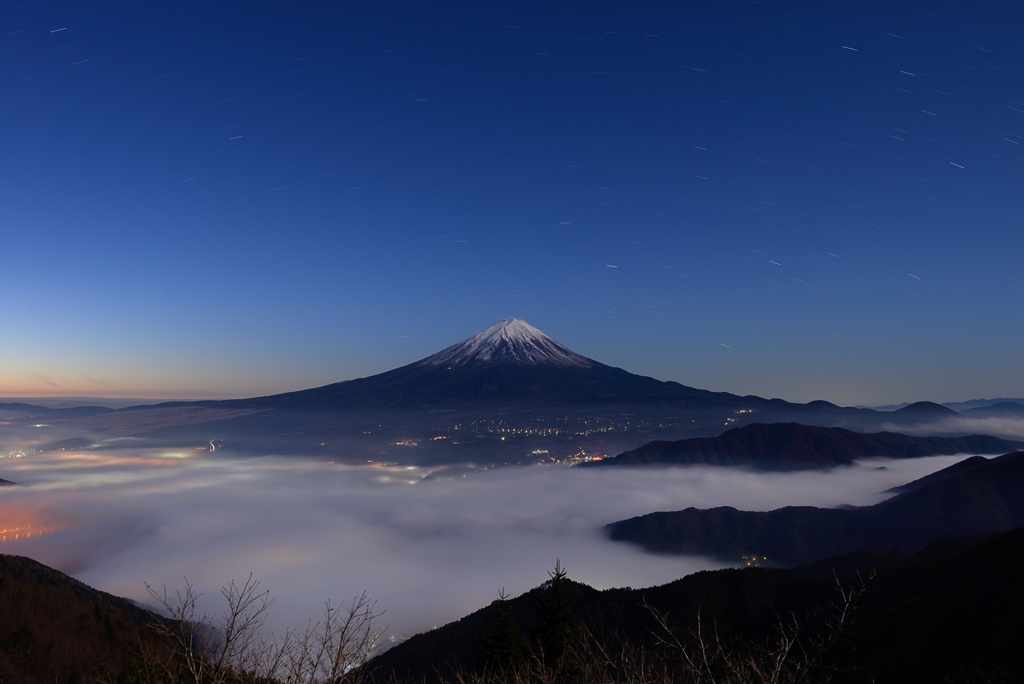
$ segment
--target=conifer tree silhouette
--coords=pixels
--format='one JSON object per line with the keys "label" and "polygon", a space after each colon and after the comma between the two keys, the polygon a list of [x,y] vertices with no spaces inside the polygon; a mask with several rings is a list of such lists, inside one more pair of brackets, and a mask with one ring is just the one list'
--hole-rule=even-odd
{"label": "conifer tree silhouette", "polygon": [[484,670],[501,671],[513,668],[525,660],[528,650],[528,642],[512,618],[508,602],[508,597],[503,588],[499,593],[496,618],[485,633],[480,638],[482,645],[480,663]]}
{"label": "conifer tree silhouette", "polygon": [[545,662],[550,664],[559,660],[580,633],[580,627],[570,595],[570,584],[565,570],[557,558],[554,572],[549,572],[550,579],[544,591],[539,594],[536,600],[536,611],[542,620],[534,633]]}

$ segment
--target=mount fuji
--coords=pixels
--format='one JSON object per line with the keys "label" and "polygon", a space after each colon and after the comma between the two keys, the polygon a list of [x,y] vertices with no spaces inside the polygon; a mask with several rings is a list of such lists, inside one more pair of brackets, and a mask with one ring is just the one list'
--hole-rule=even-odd
{"label": "mount fuji", "polygon": [[720,406],[759,403],[765,400],[703,390],[635,374],[597,362],[574,352],[519,318],[497,322],[479,333],[426,358],[384,373],[301,391],[231,402],[264,408],[324,409],[359,407],[435,407],[474,404],[482,402],[548,404],[694,404]]}
{"label": "mount fuji", "polygon": [[919,433],[961,435],[979,431],[963,423],[972,419],[936,404],[921,402],[890,412],[839,406],[821,400],[804,404],[700,389],[631,373],[580,355],[524,321],[512,319],[497,322],[473,336],[413,363],[379,374],[289,393],[226,401],[174,402],[113,410],[91,406],[62,411],[24,405],[30,421],[42,416],[83,433],[90,440],[142,436],[151,445],[209,444],[249,453],[315,453],[353,462],[454,463],[506,459],[517,462],[560,454],[622,453],[649,442],[718,436],[724,428],[738,428],[751,423],[792,423],[865,432],[893,431],[894,426]]}

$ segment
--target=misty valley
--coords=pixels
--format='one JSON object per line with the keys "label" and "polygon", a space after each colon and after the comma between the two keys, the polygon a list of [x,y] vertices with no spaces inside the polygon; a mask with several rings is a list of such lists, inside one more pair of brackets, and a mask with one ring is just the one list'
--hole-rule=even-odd
{"label": "misty valley", "polygon": [[[45,585],[55,620],[83,599],[110,625],[103,667],[142,677],[172,676],[167,667],[213,667],[210,675],[288,680],[289,666],[316,680],[493,681],[696,681],[768,667],[771,643],[798,643],[801,654],[775,661],[790,680],[898,681],[916,667],[943,677],[965,663],[983,673],[1015,662],[993,635],[992,647],[928,646],[912,665],[894,656],[912,633],[928,639],[1005,634],[1007,617],[955,607],[975,585],[992,590],[992,553],[1008,568],[1019,562],[1024,542],[1013,530],[1024,523],[1024,403],[1011,400],[957,410],[926,402],[885,411],[709,392],[632,374],[577,355],[523,321],[509,319],[421,361],[383,374],[289,394],[230,401],[178,402],[122,408],[0,403],[0,575],[3,612],[20,620],[0,624],[1,664],[11,681],[37,681],[37,671],[59,678],[84,665],[71,654],[48,662],[39,653],[73,637],[45,626],[24,599]],[[216,621],[223,602],[258,612],[260,643],[277,655],[273,668],[250,652],[216,650],[230,627]],[[907,601],[935,601],[929,582],[962,614],[953,633],[946,618],[927,626],[904,608]],[[334,661],[305,662],[295,641],[340,649]],[[636,679],[639,654],[646,652],[665,679]],[[723,627],[717,642],[694,640],[705,618]],[[1020,582],[999,580],[1010,606],[1022,601]],[[151,643],[150,660],[120,642],[131,633],[136,643]],[[696,650],[710,659],[706,671],[691,667]],[[332,632],[339,615],[360,629]],[[213,650],[181,648],[198,638]],[[845,611],[838,623],[829,612],[838,605]]]}

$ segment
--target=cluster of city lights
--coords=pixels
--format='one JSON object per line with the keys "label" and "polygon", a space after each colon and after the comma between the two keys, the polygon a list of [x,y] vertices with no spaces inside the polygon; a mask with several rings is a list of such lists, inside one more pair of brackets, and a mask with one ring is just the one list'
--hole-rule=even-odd
{"label": "cluster of city lights", "polygon": [[0,454],[0,458],[6,458],[10,459],[23,458],[37,453],[41,453],[40,450],[34,449],[23,449],[21,450],[16,450],[8,452],[5,454]]}
{"label": "cluster of city lights", "polygon": [[27,540],[33,537],[52,532],[56,529],[55,528],[36,525],[28,525],[26,526],[5,528],[0,530],[0,543],[11,541]]}

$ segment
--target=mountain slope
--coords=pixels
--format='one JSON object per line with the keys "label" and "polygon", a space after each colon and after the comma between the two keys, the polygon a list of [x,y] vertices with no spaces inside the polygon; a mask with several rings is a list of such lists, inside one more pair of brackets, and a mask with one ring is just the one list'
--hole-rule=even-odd
{"label": "mountain slope", "polygon": [[868,457],[911,458],[962,453],[1001,454],[1019,448],[1022,444],[983,435],[950,438],[946,437],[916,437],[890,432],[866,434],[839,428],[824,428],[791,423],[755,424],[728,430],[716,438],[693,438],[670,442],[653,442],[611,458],[584,464],[589,467],[698,464],[725,466],[750,466],[774,470],[794,470],[831,467],[850,464],[858,459]]}
{"label": "mountain slope", "polygon": [[930,401],[921,401],[910,404],[888,414],[894,421],[900,423],[933,421],[942,419],[959,417],[961,414],[954,410]]}
{"label": "mountain slope", "polygon": [[1014,452],[983,462],[949,476],[936,478],[924,485],[873,506],[851,509],[827,509],[811,507],[788,507],[766,512],[742,511],[729,507],[653,513],[609,524],[605,528],[611,539],[631,542],[658,553],[709,555],[737,559],[745,555],[765,556],[774,563],[791,566],[859,549],[894,549],[906,552],[917,550],[934,537],[946,535],[981,535],[1004,531],[1024,525],[1024,452]]}
{"label": "mountain slope", "polygon": [[[645,648],[654,666],[660,653],[658,638],[663,634],[647,607],[667,615],[684,643],[699,614],[705,627],[712,625],[726,643],[764,644],[776,632],[781,615],[800,619],[818,609],[825,609],[836,597],[833,568],[861,568],[866,578],[876,566],[880,572],[869,582],[856,611],[851,632],[841,647],[827,654],[832,682],[997,681],[980,677],[979,672],[1006,668],[1016,672],[1023,664],[1019,647],[1019,616],[1024,613],[1024,581],[1018,569],[1024,561],[1024,528],[986,539],[962,539],[953,544],[938,543],[929,553],[900,558],[892,567],[865,564],[865,555],[833,558],[814,567],[786,570],[771,568],[728,569],[696,573],[664,585],[641,589],[619,588],[600,591],[572,581],[571,594],[578,617],[598,639],[611,636],[610,654],[625,641]],[[404,680],[435,682],[455,666],[472,671],[480,655],[480,636],[496,621],[499,605],[495,602],[459,620],[408,639],[370,661],[377,681],[388,682],[393,674]],[[539,620],[534,607],[543,586],[508,601],[510,615],[522,633],[529,633]],[[803,646],[813,643],[813,635],[804,633]]]}
{"label": "mountain slope", "polygon": [[127,678],[137,664],[138,650],[143,647],[153,653],[171,653],[171,645],[150,627],[159,618],[128,601],[93,589],[70,577],[28,558],[0,554],[0,682],[33,684],[46,682],[103,681],[120,681],[119,677]]}
{"label": "mountain slope", "polygon": [[981,464],[989,460],[982,456],[972,456],[944,469],[940,470],[908,483],[886,490],[887,493],[901,493],[915,490],[934,482],[948,478]]}
{"label": "mountain slope", "polygon": [[512,319],[496,323],[480,333],[424,359],[384,373],[307,390],[220,404],[237,404],[262,408],[329,409],[352,407],[403,407],[444,406],[485,402],[533,402],[549,404],[632,403],[726,405],[759,405],[766,400],[690,388],[678,383],[661,381],[602,364],[575,353],[524,321]]}

